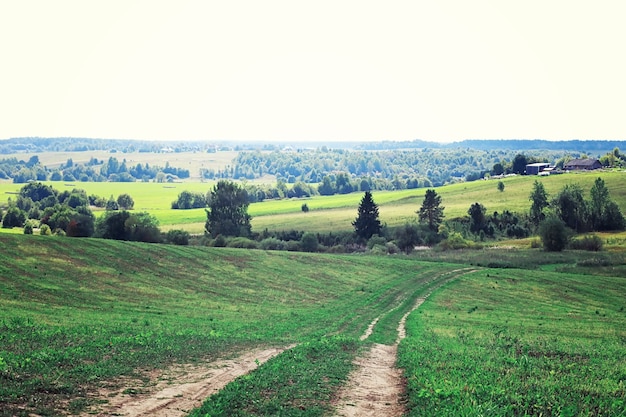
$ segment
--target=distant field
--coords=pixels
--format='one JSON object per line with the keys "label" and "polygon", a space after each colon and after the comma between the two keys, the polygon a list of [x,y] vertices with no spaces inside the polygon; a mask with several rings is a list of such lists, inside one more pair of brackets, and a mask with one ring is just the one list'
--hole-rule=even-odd
{"label": "distant field", "polygon": [[[501,193],[497,188],[498,180],[479,181],[449,185],[435,188],[442,198],[442,204],[445,208],[444,214],[447,219],[466,216],[469,206],[475,202],[483,204],[489,213],[507,211],[526,213],[530,207],[529,195],[535,180],[542,181],[549,196],[553,196],[566,184],[576,183],[582,187],[588,198],[588,193],[596,178],[600,177],[604,179],[610,191],[612,199],[618,203],[622,211],[626,214],[626,172],[604,172],[573,173],[543,177],[519,176],[502,179],[506,189]],[[358,192],[344,195],[323,196],[301,199],[270,200],[250,205],[249,212],[252,216],[253,230],[300,230],[317,232],[351,230],[362,193]],[[79,183],[47,182],[58,189],[65,190],[74,187],[86,189],[87,193],[107,197],[128,193],[135,199],[135,210],[149,211],[158,218],[163,229],[182,228],[193,233],[203,233],[206,215],[203,209],[191,210],[170,210],[171,204],[183,190],[206,193],[213,187],[213,182],[190,182],[166,184],[154,183]],[[374,200],[379,206],[380,220],[389,226],[397,226],[416,219],[426,189],[393,191],[373,191]],[[6,204],[7,199],[22,187],[18,184],[0,182],[0,204]],[[301,209],[305,202],[311,211],[303,213]]]}
{"label": "distant field", "polygon": [[[127,165],[145,164],[147,163],[151,166],[156,165],[164,167],[168,162],[172,167],[188,169],[191,177],[189,181],[198,181],[201,168],[218,170],[230,165],[238,153],[237,151],[222,151],[214,153],[198,152],[163,153],[143,152],[134,152],[130,153],[102,151],[86,151],[82,152],[49,152],[37,153],[41,164],[49,168],[57,168],[69,159],[76,163],[86,164],[93,158],[106,162],[111,156],[120,161],[126,160]],[[20,160],[27,160],[34,155],[25,153],[2,155],[1,159],[14,157]]]}

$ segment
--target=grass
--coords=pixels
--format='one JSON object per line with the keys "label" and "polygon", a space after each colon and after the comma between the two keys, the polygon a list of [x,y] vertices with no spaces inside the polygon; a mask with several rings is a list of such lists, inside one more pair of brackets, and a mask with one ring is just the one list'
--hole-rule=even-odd
{"label": "grass", "polygon": [[146,244],[100,240],[1,234],[0,242],[0,358],[0,415],[54,415],[70,400],[77,407],[92,404],[89,394],[105,381],[116,381],[141,369],[161,368],[171,363],[213,358],[253,347],[308,343],[315,345],[327,336],[356,341],[372,320],[388,311],[396,301],[407,298],[424,282],[424,276],[437,275],[457,266],[415,262],[409,259],[386,257],[342,256]]}
{"label": "grass", "polygon": [[[489,214],[506,210],[525,214],[530,208],[529,197],[534,180],[542,181],[549,195],[553,196],[567,183],[578,183],[587,194],[598,175],[604,179],[614,201],[626,212],[626,173],[618,171],[602,172],[574,173],[546,177],[518,176],[504,179],[505,192],[497,191],[497,181],[480,181],[447,185],[436,189],[442,200],[446,220],[466,216],[469,206],[476,201],[485,206]],[[362,192],[343,195],[323,196],[301,199],[269,200],[249,205],[253,231],[274,230],[298,230],[324,233],[330,231],[351,231]],[[106,197],[129,193],[135,201],[135,210],[147,211],[156,216],[165,231],[179,227],[195,234],[203,233],[206,216],[204,209],[186,210],[171,210],[171,204],[183,190],[208,193],[214,182],[189,182],[168,184],[156,183],[80,183],[48,182],[60,191],[76,187],[85,189],[87,193]],[[423,202],[425,189],[392,191],[373,191],[373,199],[379,206],[380,220],[389,226],[397,226],[417,220],[416,212]],[[18,192],[22,185],[0,181],[0,205],[4,204],[12,194]],[[300,208],[305,201],[311,210],[304,214]]]}
{"label": "grass", "polygon": [[626,281],[622,278],[580,275],[551,272],[534,273],[530,271],[485,269],[456,280],[427,300],[420,309],[410,316],[407,325],[408,338],[400,344],[398,365],[405,369],[408,386],[409,415],[473,416],[484,415],[511,416],[525,415],[598,416],[622,416],[626,414],[626,365],[623,360],[626,355],[626,316],[624,299]]}

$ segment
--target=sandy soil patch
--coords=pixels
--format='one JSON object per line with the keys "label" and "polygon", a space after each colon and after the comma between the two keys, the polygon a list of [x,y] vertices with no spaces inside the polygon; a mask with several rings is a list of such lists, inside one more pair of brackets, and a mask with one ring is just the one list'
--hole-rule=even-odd
{"label": "sandy soil patch", "polygon": [[137,385],[131,384],[114,392],[104,389],[99,392],[98,398],[108,401],[96,410],[91,410],[80,415],[84,417],[96,415],[101,416],[116,416],[137,417],[141,416],[172,417],[184,416],[193,409],[199,407],[206,398],[218,391],[239,376],[246,374],[271,358],[293,346],[283,348],[273,348],[248,352],[234,359],[220,360],[202,364],[186,365],[178,365],[163,371],[158,371],[146,376],[151,381],[136,389]]}

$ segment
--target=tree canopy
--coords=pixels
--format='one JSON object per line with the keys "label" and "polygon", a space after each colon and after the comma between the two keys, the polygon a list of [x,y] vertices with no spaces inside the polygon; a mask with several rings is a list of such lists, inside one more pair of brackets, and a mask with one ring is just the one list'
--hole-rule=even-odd
{"label": "tree canopy", "polygon": [[249,205],[248,200],[247,192],[235,182],[220,179],[209,194],[208,200],[207,219],[205,226],[205,230],[213,239],[219,235],[228,236],[241,236],[246,237],[250,235],[251,231],[250,216],[247,211]]}

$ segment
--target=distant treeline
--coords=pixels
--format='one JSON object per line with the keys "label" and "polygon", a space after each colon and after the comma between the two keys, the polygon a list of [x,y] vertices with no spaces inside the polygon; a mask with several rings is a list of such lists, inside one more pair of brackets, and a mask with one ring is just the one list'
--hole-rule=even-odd
{"label": "distant treeline", "polygon": [[279,150],[286,147],[299,148],[320,148],[325,147],[334,149],[377,150],[413,149],[470,149],[488,151],[500,150],[517,151],[545,150],[584,153],[593,156],[599,156],[611,151],[615,148],[626,149],[626,140],[580,140],[552,141],[537,139],[503,139],[495,140],[471,139],[449,143],[440,143],[421,140],[405,141],[351,142],[290,142],[273,143],[221,141],[217,142],[184,140],[176,141],[77,138],[67,137],[46,138],[38,137],[21,137],[0,140],[0,154],[51,152],[65,152],[99,150],[126,152],[161,152],[166,149],[173,152],[201,151],[225,149],[244,150]]}
{"label": "distant treeline", "polygon": [[[73,181],[152,181],[165,182],[197,175],[205,179],[222,179],[249,180],[273,175],[278,185],[253,194],[258,194],[258,199],[297,195],[348,193],[355,191],[408,189],[437,186],[460,181],[473,181],[489,175],[497,175],[510,173],[523,174],[527,163],[544,162],[560,167],[571,158],[598,157],[604,166],[621,166],[626,165],[618,147],[626,148],[626,141],[572,141],[554,142],[542,140],[471,140],[449,144],[439,144],[425,141],[360,143],[334,143],[332,147],[324,145],[315,148],[256,143],[251,145],[237,144],[234,148],[225,144],[212,144],[205,142],[152,142],[146,141],[68,138],[17,138],[0,141],[0,152],[35,154],[27,160],[12,158],[0,159],[0,179],[11,179],[18,184],[34,180]],[[230,165],[218,170],[205,168],[193,173],[181,168],[143,164],[128,165],[122,155],[129,152],[216,152],[223,149],[234,149],[240,151]],[[49,169],[40,163],[36,154],[40,152],[106,150],[113,155],[107,160],[92,159],[86,164],[76,164],[70,159],[59,168]],[[291,194],[289,188],[296,189]]]}

